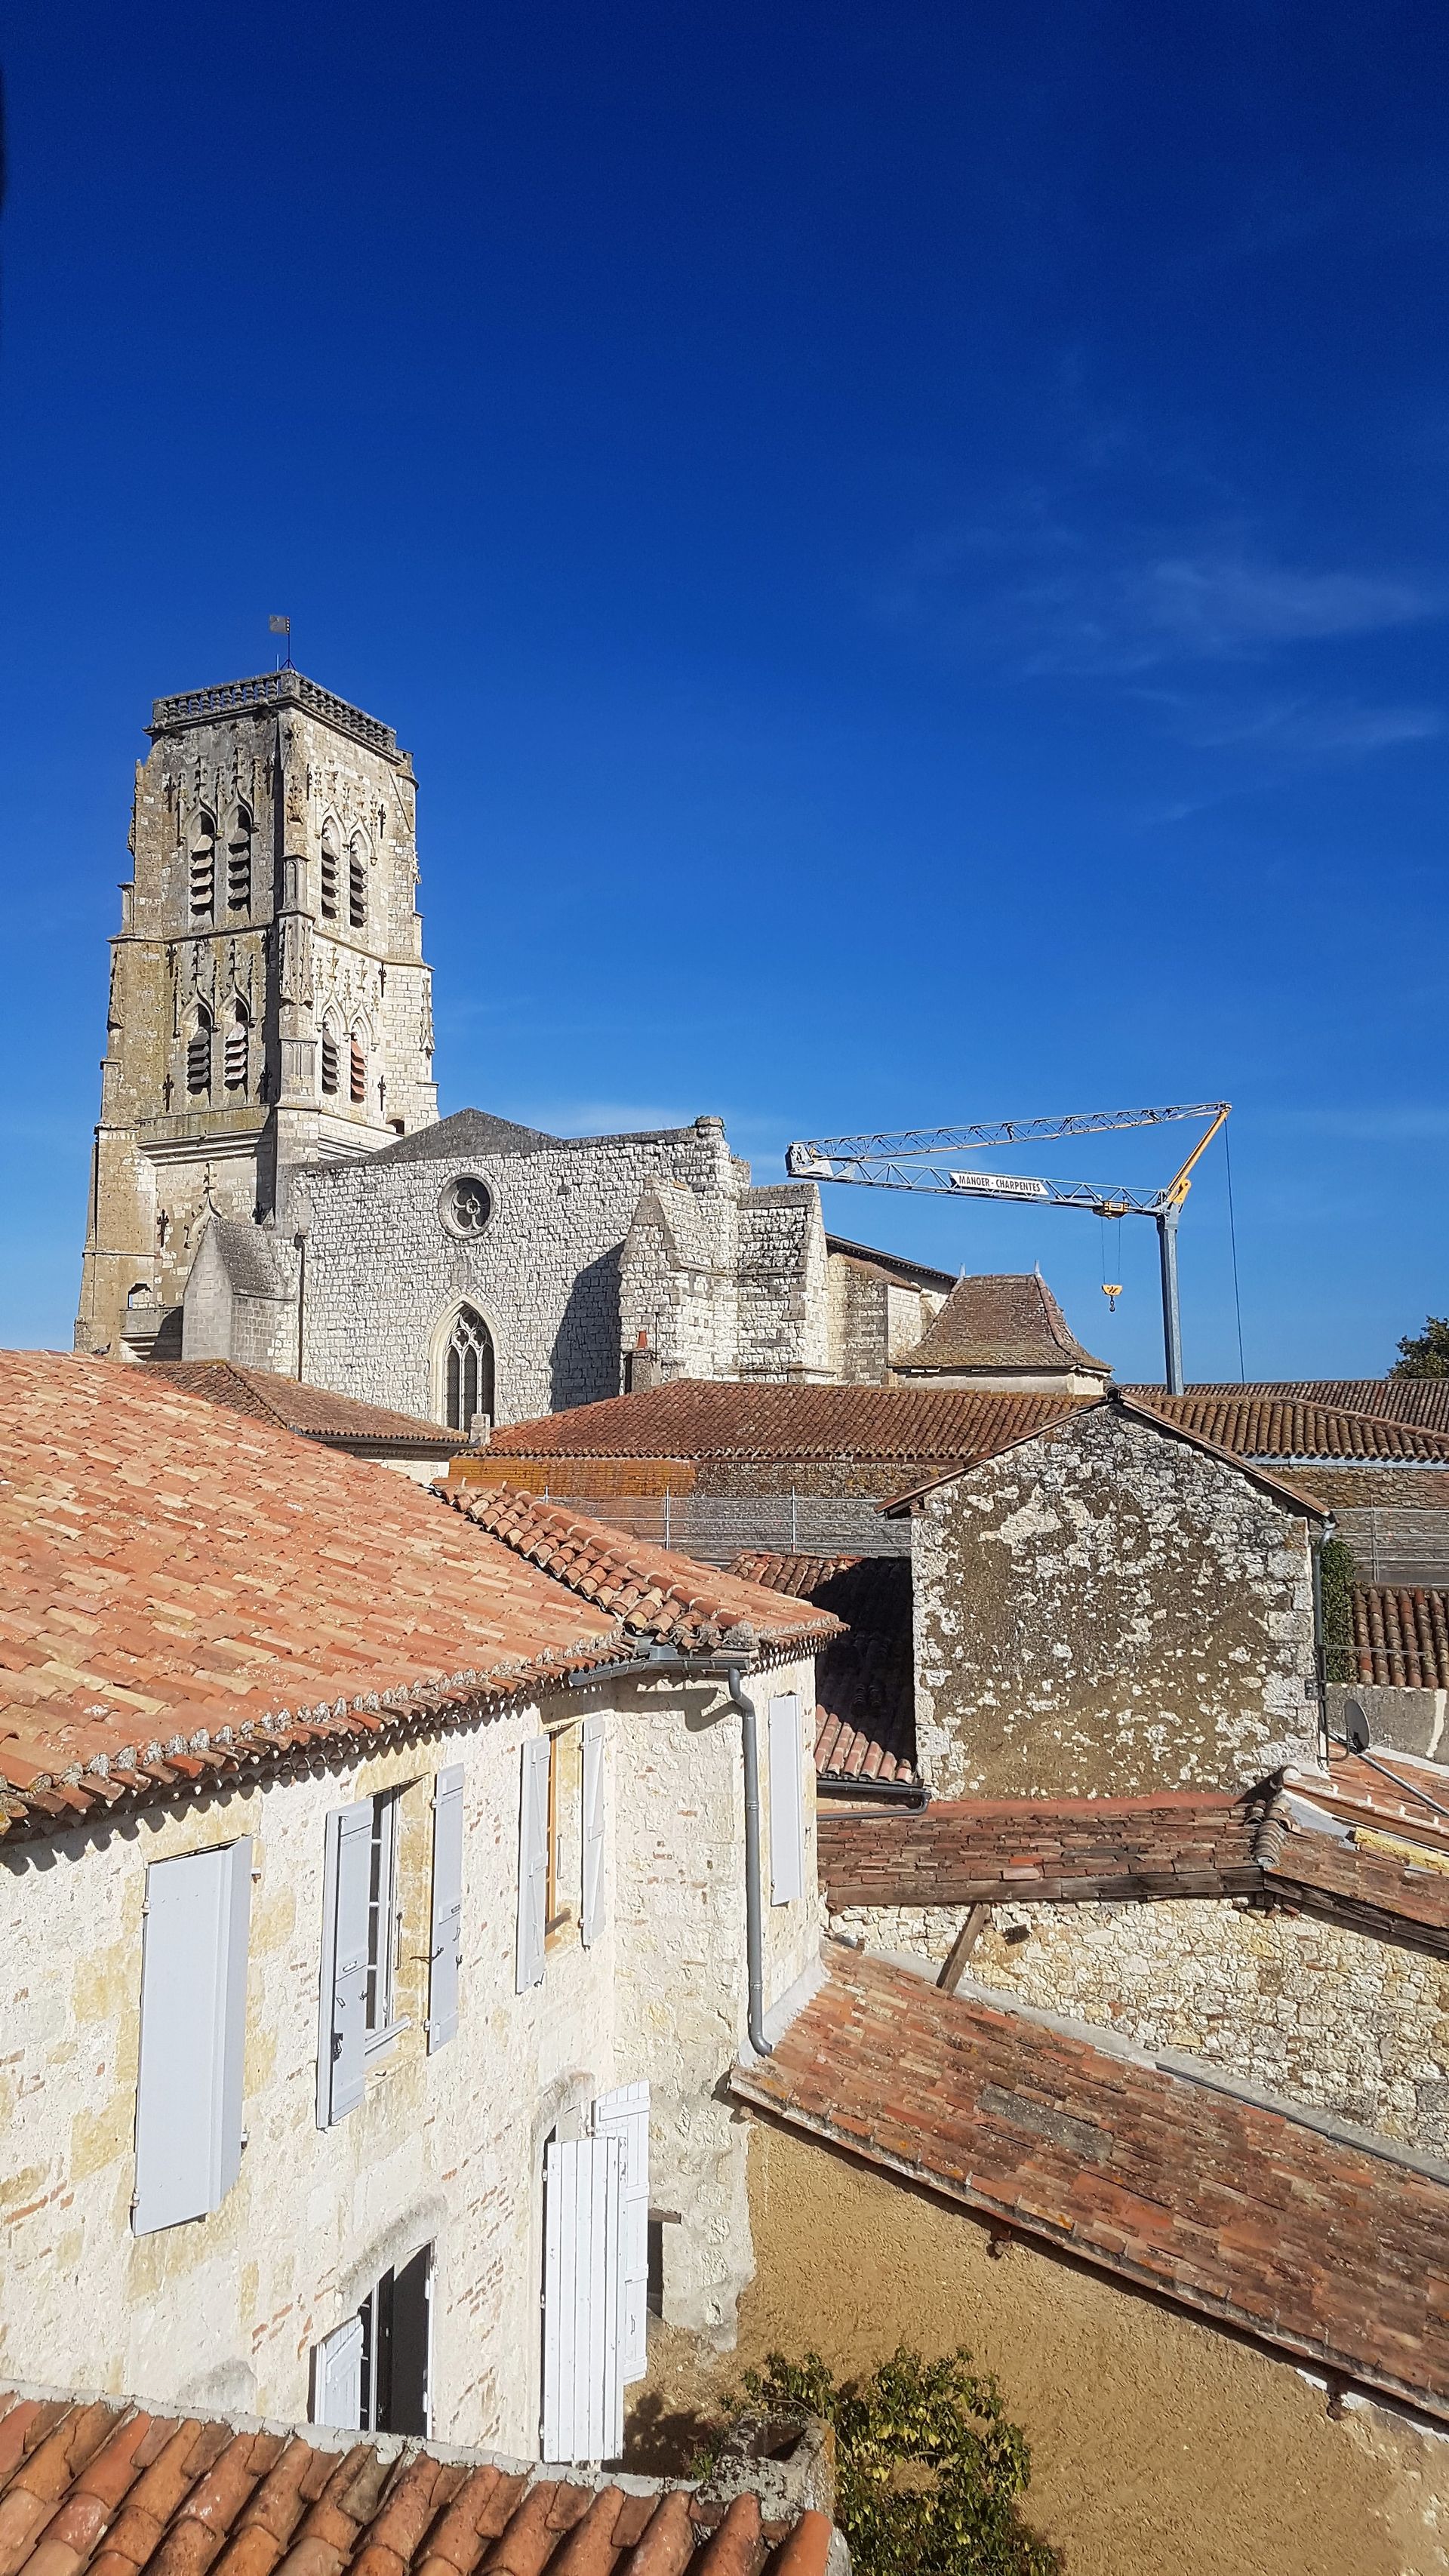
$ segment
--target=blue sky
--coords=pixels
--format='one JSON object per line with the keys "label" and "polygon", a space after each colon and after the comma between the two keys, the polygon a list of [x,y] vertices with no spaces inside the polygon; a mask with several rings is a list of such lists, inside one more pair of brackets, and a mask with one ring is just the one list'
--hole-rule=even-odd
{"label": "blue sky", "polygon": [[[0,378],[5,514],[0,840],[5,879],[2,1338],[68,1343],[132,773],[152,695],[268,667],[268,612],[290,610],[298,665],[392,723],[415,755],[442,1097],[578,1132],[719,1113],[766,1179],[790,1136],[899,1124],[1229,1096],[1246,1373],[1376,1373],[1428,1309],[1449,1309],[1444,819],[1448,775],[1449,21],[1436,5],[820,5],[329,7],[240,18],[161,3],[141,13],[62,5],[12,19]],[[957,1268],[1044,1266],[1083,1337],[1129,1377],[1161,1365],[1150,1227],[1101,1243],[1095,1220],[839,1191],[827,1222]],[[1188,1375],[1238,1374],[1224,1163],[1215,1146],[1183,1224]],[[1163,1138],[1043,1158],[1091,1179],[1166,1177]]]}

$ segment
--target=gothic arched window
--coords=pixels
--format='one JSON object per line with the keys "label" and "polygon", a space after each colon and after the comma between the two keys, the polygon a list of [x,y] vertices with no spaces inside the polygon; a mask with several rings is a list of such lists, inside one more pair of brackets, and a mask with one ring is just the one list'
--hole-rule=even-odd
{"label": "gothic arched window", "polygon": [[485,1323],[472,1307],[461,1306],[447,1343],[445,1355],[445,1408],[448,1427],[469,1434],[477,1417],[492,1418],[494,1407],[494,1356],[492,1340]]}
{"label": "gothic arched window", "polygon": [[224,1080],[228,1090],[246,1090],[248,1072],[249,1019],[244,1003],[239,999],[234,1003],[231,1022],[226,1031],[224,1047]]}
{"label": "gothic arched window", "polygon": [[211,1088],[212,1045],[213,1024],[210,1013],[204,1004],[198,1004],[195,1029],[187,1045],[186,1067],[188,1092],[194,1095],[209,1093]]}
{"label": "gothic arched window", "polygon": [[334,1029],[328,1024],[324,1023],[321,1040],[321,1078],[323,1094],[336,1094],[340,1087],[340,1064],[338,1038]]}
{"label": "gothic arched window", "polygon": [[366,1059],[364,1049],[358,1034],[354,1033],[350,1040],[350,1099],[355,1104],[364,1104],[366,1097]]}
{"label": "gothic arched window", "polygon": [[359,835],[351,844],[349,863],[349,922],[353,929],[365,928],[367,915],[367,875],[365,846]]}
{"label": "gothic arched window", "polygon": [[227,895],[229,908],[234,911],[249,911],[251,902],[252,852],[252,821],[245,806],[239,808],[228,836],[227,861]]}
{"label": "gothic arched window", "polygon": [[214,818],[203,810],[196,819],[190,839],[189,888],[190,913],[194,919],[210,918],[214,905],[216,828]]}
{"label": "gothic arched window", "polygon": [[329,820],[323,825],[320,876],[321,912],[324,919],[336,920],[339,912],[339,885],[341,858],[340,838],[335,824]]}

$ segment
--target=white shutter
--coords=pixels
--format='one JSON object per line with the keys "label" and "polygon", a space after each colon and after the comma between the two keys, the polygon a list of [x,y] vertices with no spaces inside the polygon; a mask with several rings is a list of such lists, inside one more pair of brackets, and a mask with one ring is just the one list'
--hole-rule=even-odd
{"label": "white shutter", "polygon": [[439,1771],[435,1778],[428,2040],[428,2053],[435,2053],[457,2033],[460,1972],[463,1863],[463,1766],[459,1764]]}
{"label": "white shutter", "polygon": [[545,2258],[542,2452],[545,2460],[556,2463],[618,2459],[623,2448],[623,2390],[618,2310],[619,2252],[625,2148],[617,2136],[549,2144],[545,2167]]}
{"label": "white shutter", "polygon": [[368,1910],[373,1812],[371,1800],[364,1800],[327,1816],[323,1930],[319,2007],[318,2126],[326,2129],[353,2109],[363,2096],[368,1945]]}
{"label": "white shutter", "polygon": [[583,1832],[581,1940],[587,1947],[597,1938],[601,1921],[604,1841],[604,1720],[598,1715],[585,1720],[582,1732],[582,1790]]}
{"label": "white shutter", "polygon": [[550,1747],[547,1736],[528,1739],[522,1746],[516,1985],[520,1993],[542,1982],[544,1971],[548,1872],[548,1806]]}
{"label": "white shutter", "polygon": [[622,2378],[627,2385],[645,2377],[647,2369],[648,2217],[649,2207],[649,2084],[641,2080],[597,2097],[592,2110],[593,2134],[621,2138],[625,2152],[619,2257],[620,2277],[619,2298]]}
{"label": "white shutter", "polygon": [[362,2378],[364,2341],[362,2318],[354,2315],[315,2349],[312,2420],[317,2424],[339,2428],[362,2428]]}
{"label": "white shutter", "polygon": [[134,2233],[148,2233],[205,2214],[218,2206],[238,2176],[242,2139],[247,1950],[253,1845],[249,1836],[231,1845],[152,1864],[147,1871],[141,1988],[141,2020],[136,2105],[136,2182],[132,2216]]}
{"label": "white shutter", "polygon": [[772,1902],[778,1904],[792,1902],[804,1895],[804,1816],[802,1770],[803,1758],[799,1698],[793,1693],[772,1698],[769,1708],[769,1790]]}

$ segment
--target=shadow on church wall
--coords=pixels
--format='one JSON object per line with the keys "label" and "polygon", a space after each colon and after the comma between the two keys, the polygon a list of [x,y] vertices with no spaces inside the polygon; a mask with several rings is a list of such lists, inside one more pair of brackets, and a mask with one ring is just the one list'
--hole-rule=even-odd
{"label": "shadow on church wall", "polygon": [[622,1246],[615,1246],[582,1269],[575,1280],[552,1348],[550,1402],[553,1411],[612,1397],[621,1391],[621,1286]]}

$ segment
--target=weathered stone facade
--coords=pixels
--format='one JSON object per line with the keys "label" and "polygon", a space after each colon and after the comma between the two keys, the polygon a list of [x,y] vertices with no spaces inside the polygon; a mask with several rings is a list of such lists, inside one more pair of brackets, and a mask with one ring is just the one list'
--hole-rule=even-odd
{"label": "weathered stone facade", "polygon": [[[1257,2089],[1318,2109],[1449,2162],[1449,1966],[1442,1960],[1306,1916],[1211,1899],[1147,1903],[996,1905],[969,1954],[970,1986],[1001,1991],[1036,2009],[1107,2029],[1152,2054],[1181,2054]],[[964,1906],[845,1908],[831,1918],[831,1931],[874,1950],[942,1965],[970,1912]]]}
{"label": "weathered stone facade", "polygon": [[1158,1788],[1246,1786],[1291,1762],[1315,1766],[1319,1742],[1311,1542],[1318,1523],[1252,1473],[1110,1401],[1059,1423],[924,1494],[916,1508],[913,1538],[917,1759],[921,1774],[939,1797],[1143,1794]]}
{"label": "weathered stone facade", "polygon": [[288,1177],[302,1163],[361,1154],[436,1117],[429,971],[421,959],[413,769],[391,730],[290,670],[155,702],[148,760],[138,765],[130,842],[134,866],[113,948],[108,1024],[76,1347],[98,1355],[180,1353],[180,1304],[209,1208],[248,1225],[263,1219],[290,1248]]}
{"label": "weathered stone facade", "polygon": [[[0,2269],[0,2366],[20,2376],[42,2364],[57,2382],[285,2419],[309,2414],[309,2358],[387,2269],[431,2245],[433,2431],[537,2454],[543,2149],[602,2089],[648,2078],[656,2200],[682,2214],[664,2239],[665,2317],[720,2342],[731,2337],[735,2296],[753,2267],[744,2171],[747,2135],[716,2091],[746,2037],[740,1725],[719,1685],[608,1682],[445,1730],[426,1725],[370,1760],[340,1759],[0,1851],[0,1979],[7,2035],[0,2109],[15,2149],[5,2181],[6,2258]],[[130,2225],[146,1864],[254,1837],[243,2117],[247,2140],[238,2180],[209,2216],[137,2237]],[[319,1982],[326,1816],[352,1799],[399,1790],[397,2035],[368,2073],[363,2101],[334,2127],[317,2127]],[[579,1933],[580,1817],[576,1799],[560,1799],[558,1884],[564,1900],[538,1987],[515,1992],[521,1749],[544,1726],[572,1729],[597,1712],[606,1730],[601,1918],[589,1947]],[[430,2055],[427,2044],[432,1776],[454,1762],[465,1766],[462,1951],[457,2036]],[[804,1754],[805,1895],[785,1905],[769,1903],[768,1725],[761,1723],[766,1781],[765,2000],[776,2003],[808,1969],[819,1947],[811,1766]],[[813,1691],[808,1660],[761,1675],[754,1685],[763,1719],[771,1694]]]}

